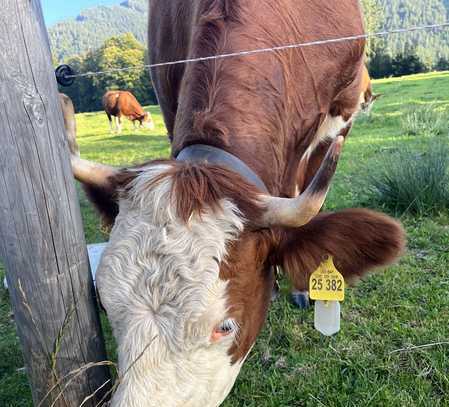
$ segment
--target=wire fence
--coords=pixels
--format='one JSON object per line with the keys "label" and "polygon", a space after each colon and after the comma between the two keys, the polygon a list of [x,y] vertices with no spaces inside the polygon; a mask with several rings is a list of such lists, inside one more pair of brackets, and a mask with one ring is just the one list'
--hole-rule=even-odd
{"label": "wire fence", "polygon": [[443,23],[418,26],[356,35],[329,39],[324,39],[301,43],[289,44],[275,47],[255,49],[209,56],[158,63],[144,65],[131,67],[117,68],[102,71],[68,74],[63,72],[62,77],[67,80],[84,77],[89,77],[105,75],[112,73],[120,72],[141,70],[155,68],[215,60],[240,57],[246,57],[266,53],[277,52],[286,50],[333,44],[364,39],[379,38],[389,37],[387,36],[421,31],[436,30],[441,30],[449,27],[449,21]]}

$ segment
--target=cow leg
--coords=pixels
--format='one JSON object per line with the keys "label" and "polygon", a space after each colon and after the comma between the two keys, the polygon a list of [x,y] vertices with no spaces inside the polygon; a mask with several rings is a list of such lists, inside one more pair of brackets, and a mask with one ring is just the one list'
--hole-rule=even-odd
{"label": "cow leg", "polygon": [[118,134],[121,134],[122,132],[122,125],[121,116],[117,116],[117,130]]}
{"label": "cow leg", "polygon": [[271,299],[271,301],[275,301],[279,298],[280,292],[280,286],[278,280],[278,279],[280,275],[279,266],[272,266],[271,268],[271,272],[273,275],[274,282],[272,290]]}
{"label": "cow leg", "polygon": [[310,307],[309,292],[307,291],[301,291],[294,289],[291,292],[291,301],[297,308],[302,309],[306,309]]}
{"label": "cow leg", "polygon": [[110,128],[110,132],[113,133],[112,117],[111,116],[109,113],[106,113],[108,118]]}
{"label": "cow leg", "polygon": [[[309,299],[309,295],[308,291],[301,291],[293,289],[291,293],[291,300],[293,304],[297,307],[301,309],[306,309],[310,306]],[[280,286],[278,280],[281,274],[280,267],[278,266],[272,266],[272,272],[274,276],[274,284],[272,289],[271,300],[272,302],[277,300],[280,296]]]}

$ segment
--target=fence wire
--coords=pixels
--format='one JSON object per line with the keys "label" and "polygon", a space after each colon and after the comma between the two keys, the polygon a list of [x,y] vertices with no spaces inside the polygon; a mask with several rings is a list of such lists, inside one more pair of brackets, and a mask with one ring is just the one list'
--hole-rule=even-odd
{"label": "fence wire", "polygon": [[280,46],[242,51],[209,56],[205,57],[192,58],[186,59],[131,67],[117,68],[101,71],[80,73],[80,74],[65,75],[66,79],[106,75],[111,73],[140,70],[163,67],[207,61],[249,56],[266,53],[316,46],[339,43],[349,41],[354,41],[362,39],[367,39],[379,37],[387,37],[391,35],[408,33],[420,31],[435,30],[441,30],[449,27],[449,21],[444,23],[419,26],[369,33],[344,37],[312,41],[308,42],[291,44]]}

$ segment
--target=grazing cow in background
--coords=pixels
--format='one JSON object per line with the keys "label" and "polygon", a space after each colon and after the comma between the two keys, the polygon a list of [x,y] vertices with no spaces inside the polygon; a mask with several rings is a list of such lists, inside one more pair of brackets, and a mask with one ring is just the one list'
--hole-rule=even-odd
{"label": "grazing cow in background", "polygon": [[110,124],[111,131],[113,131],[112,118],[113,116],[115,120],[115,130],[120,134],[122,130],[122,124],[121,120],[122,116],[126,117],[133,122],[134,129],[136,126],[136,122],[140,122],[140,127],[145,127],[151,130],[154,130],[154,124],[150,112],[145,112],[140,104],[131,92],[125,91],[109,91],[103,96],[102,103]]}
{"label": "grazing cow in background", "polygon": [[[404,249],[404,231],[398,222],[380,213],[358,208],[320,214],[348,130],[360,107],[363,74],[364,40],[360,40],[263,54],[154,68],[152,77],[172,143],[172,159],[155,161],[129,168],[115,168],[72,157],[73,172],[112,229],[109,242],[97,271],[97,286],[117,342],[121,380],[111,402],[111,407],[214,407],[220,405],[227,396],[264,323],[267,314],[274,280],[271,269],[280,264],[298,290],[307,290],[309,277],[326,255],[332,255],[337,267],[349,282],[372,269],[395,261]],[[319,0],[150,0],[149,44],[151,63],[221,54],[363,33],[363,21],[358,0],[327,2]],[[327,146],[326,153],[304,192],[298,195],[301,162],[312,145]],[[321,144],[319,129],[328,120],[329,137]]]}

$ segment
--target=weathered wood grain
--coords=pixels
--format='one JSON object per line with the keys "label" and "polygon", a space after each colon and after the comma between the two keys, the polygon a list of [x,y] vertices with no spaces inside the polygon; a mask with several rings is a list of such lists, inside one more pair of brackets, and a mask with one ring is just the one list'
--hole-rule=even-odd
{"label": "weathered wood grain", "polygon": [[[73,370],[92,362],[105,360],[106,356],[89,266],[79,206],[70,166],[67,142],[64,135],[63,119],[52,66],[48,40],[39,0],[0,0],[0,115],[0,254],[5,265],[13,309],[35,404],[39,403],[54,384]],[[56,406],[79,406],[83,400],[111,378],[106,367],[96,367],[78,376],[64,390],[65,380],[42,405],[49,406],[57,395],[62,392]],[[106,385],[86,406],[95,406],[110,386]]]}

